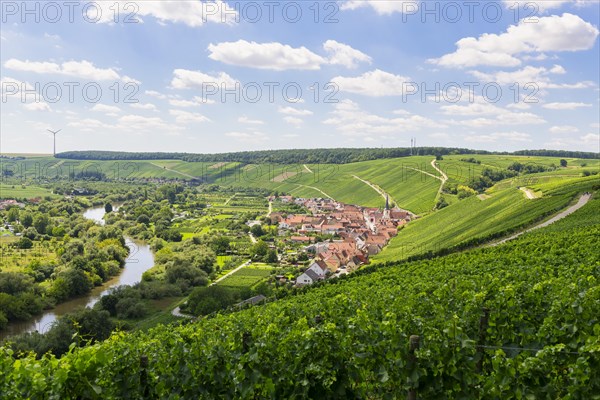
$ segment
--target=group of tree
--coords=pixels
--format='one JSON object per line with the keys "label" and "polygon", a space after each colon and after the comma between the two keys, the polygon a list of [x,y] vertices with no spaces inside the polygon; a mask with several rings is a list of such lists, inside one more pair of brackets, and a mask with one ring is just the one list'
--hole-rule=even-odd
{"label": "group of tree", "polygon": [[89,160],[148,160],[173,159],[191,162],[238,162],[248,164],[274,163],[281,164],[290,164],[303,163],[316,164],[320,163],[339,164],[389,158],[409,157],[413,154],[439,156],[462,154],[488,154],[569,157],[595,159],[599,158],[598,153],[548,150],[528,150],[512,152],[493,152],[461,148],[429,147],[420,147],[415,149],[405,148],[362,148],[358,149],[348,148],[272,150],[209,154],[142,152],[136,153],[128,152],[93,151],[76,151],[59,153],[55,157],[66,159]]}

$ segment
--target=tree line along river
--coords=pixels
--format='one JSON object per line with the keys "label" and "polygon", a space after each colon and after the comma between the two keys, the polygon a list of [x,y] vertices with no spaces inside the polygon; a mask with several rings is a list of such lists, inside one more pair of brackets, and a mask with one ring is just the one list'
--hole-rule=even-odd
{"label": "tree line along river", "polygon": [[[0,332],[0,341],[15,335],[24,333],[37,331],[41,333],[47,332],[55,321],[62,315],[75,311],[76,309],[93,306],[103,295],[107,294],[113,288],[122,285],[132,285],[141,281],[142,274],[154,265],[154,256],[149,246],[145,242],[135,241],[129,237],[125,237],[126,244],[130,251],[125,263],[124,267],[119,274],[100,286],[94,288],[87,295],[75,298],[59,304],[54,308],[34,317],[27,321],[22,321],[9,323],[7,327]],[[104,224],[103,218],[105,214],[105,207],[96,207],[87,209],[84,213],[83,216],[100,224]]]}

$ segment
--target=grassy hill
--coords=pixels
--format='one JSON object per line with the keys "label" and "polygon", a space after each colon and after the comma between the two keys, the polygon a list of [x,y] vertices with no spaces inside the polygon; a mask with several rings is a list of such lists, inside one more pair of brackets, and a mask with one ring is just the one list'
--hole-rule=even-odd
{"label": "grassy hill", "polygon": [[[215,315],[181,327],[159,327],[147,333],[116,334],[107,341],[85,348],[75,348],[60,360],[48,355],[37,361],[32,354],[17,361],[6,347],[0,350],[0,392],[5,399],[28,398],[265,398],[404,398],[414,389],[419,398],[510,399],[534,398],[593,399],[600,393],[600,253],[596,250],[600,231],[600,200],[594,197],[585,207],[548,228],[539,229],[498,247],[480,249],[428,260],[366,268],[352,276],[311,288],[297,295],[236,313]],[[414,353],[408,346],[417,334],[420,346]]]}

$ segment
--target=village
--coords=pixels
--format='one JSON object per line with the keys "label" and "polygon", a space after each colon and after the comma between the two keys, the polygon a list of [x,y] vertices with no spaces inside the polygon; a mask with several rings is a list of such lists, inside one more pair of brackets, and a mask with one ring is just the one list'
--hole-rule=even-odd
{"label": "village", "polygon": [[[313,257],[309,266],[296,280],[296,286],[305,286],[321,280],[346,274],[356,270],[361,266],[369,263],[369,257],[379,253],[394,236],[398,235],[398,229],[416,217],[411,212],[390,206],[388,197],[384,209],[363,207],[341,203],[328,198],[294,198],[290,196],[271,197],[267,200],[271,202],[293,203],[309,210],[312,214],[287,214],[280,212],[271,212],[269,216],[273,222],[278,223],[278,233],[280,237],[285,237],[290,243],[303,245],[302,250]],[[318,242],[316,236],[331,235],[332,239]]]}

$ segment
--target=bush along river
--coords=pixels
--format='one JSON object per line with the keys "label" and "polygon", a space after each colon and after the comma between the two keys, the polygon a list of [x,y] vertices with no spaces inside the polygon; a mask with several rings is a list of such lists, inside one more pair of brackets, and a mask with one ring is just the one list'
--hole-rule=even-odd
{"label": "bush along river", "polygon": [[[59,304],[55,307],[27,321],[14,322],[9,324],[0,334],[0,341],[11,336],[23,333],[37,331],[41,333],[47,332],[55,321],[61,316],[81,308],[87,307],[91,307],[104,295],[108,294],[112,288],[123,285],[133,285],[141,281],[142,274],[154,266],[154,257],[149,245],[143,242],[135,241],[131,238],[125,236],[126,244],[130,251],[123,268],[119,274],[103,284],[94,288],[87,295],[75,298]],[[92,220],[99,224],[104,224],[103,218],[105,214],[105,207],[95,207],[86,210],[83,215],[86,218]]]}

